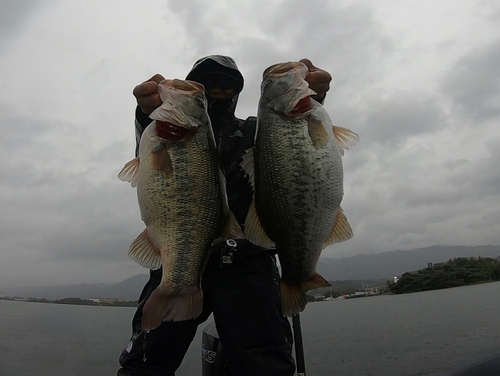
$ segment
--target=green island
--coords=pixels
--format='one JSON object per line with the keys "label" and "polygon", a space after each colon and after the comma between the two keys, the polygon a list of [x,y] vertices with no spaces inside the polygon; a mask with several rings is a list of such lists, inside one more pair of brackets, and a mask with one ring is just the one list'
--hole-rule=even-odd
{"label": "green island", "polygon": [[443,263],[435,264],[429,264],[428,268],[416,271],[403,273],[397,282],[388,281],[387,284],[391,293],[398,294],[425,291],[448,288],[480,283],[491,282],[500,280],[500,262],[498,259],[478,257],[458,257]]}

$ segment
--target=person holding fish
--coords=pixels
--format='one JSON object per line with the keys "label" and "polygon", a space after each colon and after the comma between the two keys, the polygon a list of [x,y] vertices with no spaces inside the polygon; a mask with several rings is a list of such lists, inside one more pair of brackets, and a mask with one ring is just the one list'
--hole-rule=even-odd
{"label": "person holding fish", "polygon": [[[175,149],[177,141],[183,141],[185,150],[189,140],[195,140],[192,145],[209,145],[203,158],[213,159],[210,146],[213,142],[217,156],[214,160],[222,171],[224,183],[216,186],[213,196],[221,200],[217,207],[217,218],[210,221],[223,223],[206,236],[213,237],[207,246],[207,251],[196,260],[178,261],[171,255],[149,254],[147,249],[152,248],[158,243],[154,238],[159,230],[154,230],[148,223],[151,204],[141,205],[141,214],[148,227],[132,244],[130,252],[132,258],[143,265],[151,268],[150,277],[139,298],[139,305],[132,322],[133,333],[130,342],[121,355],[118,376],[174,376],[197,331],[197,327],[213,313],[214,318],[226,358],[225,375],[293,376],[295,372],[295,364],[292,354],[292,335],[289,321],[283,314],[275,249],[254,244],[245,238],[239,229],[243,229],[253,198],[253,192],[247,174],[240,166],[244,153],[254,145],[257,124],[256,117],[240,119],[234,116],[239,94],[243,90],[244,80],[233,58],[220,55],[211,55],[198,60],[186,77],[186,81],[165,79],[159,74],[133,88],[133,94],[137,100],[136,123],[137,156],[149,155],[148,163],[153,164],[152,173],[158,173],[159,179],[175,179],[176,163],[189,156]],[[169,102],[170,109],[178,98],[195,103],[202,108],[206,106],[210,122],[204,120],[202,112],[189,122],[200,124],[189,127],[180,126],[171,118],[162,118],[161,109]],[[309,71],[305,77],[311,91],[311,97],[320,103],[324,100],[331,80],[330,73],[316,67],[307,59],[301,59]],[[140,163],[144,163],[144,156],[129,163],[119,177],[140,187],[141,171]],[[202,233],[204,228],[186,230],[191,219],[198,216],[194,212],[172,238],[180,239],[183,246]],[[156,134],[167,140],[163,146],[153,145],[148,150],[143,139],[153,118],[156,122]],[[171,280],[197,271],[190,279],[201,285],[202,294],[197,286],[188,289],[170,288]],[[191,176],[191,180],[179,185],[186,190],[205,178],[202,172],[207,171],[214,175],[218,173],[211,162]],[[173,263],[178,270],[196,264],[194,272],[169,273]],[[204,205],[201,196],[192,201],[198,204],[194,210]],[[222,227],[233,227],[217,240]],[[177,307],[183,294],[187,296],[183,307]],[[178,118],[188,118],[193,111],[186,115],[181,113]],[[221,197],[220,192],[224,188],[228,198]],[[191,171],[192,167],[187,164],[182,170]],[[210,123],[211,130],[204,129]],[[201,94],[204,90],[206,103]]]}

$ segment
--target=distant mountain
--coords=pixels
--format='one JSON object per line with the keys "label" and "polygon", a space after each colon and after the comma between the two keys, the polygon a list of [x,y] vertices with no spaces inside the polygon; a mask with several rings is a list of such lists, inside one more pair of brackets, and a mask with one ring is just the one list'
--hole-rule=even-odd
{"label": "distant mountain", "polygon": [[92,284],[85,284],[58,286],[34,287],[19,288],[8,292],[7,295],[12,296],[16,296],[40,298],[45,298],[49,300],[54,300],[71,297],[76,297],[86,299],[98,297],[101,298],[119,298],[129,300],[134,300],[138,298],[143,288],[149,277],[147,274],[140,274],[117,283],[113,284],[100,283]]}
{"label": "distant mountain", "polygon": [[[365,280],[380,279],[391,279],[405,272],[426,268],[428,263],[444,262],[457,257],[490,257],[495,258],[500,257],[500,246],[478,246],[474,247],[460,246],[432,246],[432,247],[403,251],[395,251],[369,255],[363,254],[346,258],[337,259],[322,257],[318,264],[318,272],[329,281]],[[97,297],[102,298],[118,298],[134,300],[138,298],[148,278],[148,274],[140,274],[115,284],[109,284],[101,283],[42,287],[20,288],[9,291],[4,291],[5,295],[26,297],[43,298],[53,300],[71,297],[86,299]]]}
{"label": "distant mountain", "polygon": [[140,274],[133,277],[127,279],[118,283],[111,285],[108,289],[103,292],[107,296],[99,296],[102,297],[121,298],[134,300],[138,299],[141,292],[144,286],[149,279],[149,274]]}
{"label": "distant mountain", "polygon": [[321,258],[318,264],[318,273],[328,280],[361,280],[385,278],[390,279],[405,272],[426,268],[428,263],[433,263],[444,262],[457,257],[489,257],[493,258],[500,257],[500,246],[495,246],[487,245],[485,246],[436,246],[404,251],[395,251],[369,255],[363,254],[351,257],[338,259],[328,258]]}

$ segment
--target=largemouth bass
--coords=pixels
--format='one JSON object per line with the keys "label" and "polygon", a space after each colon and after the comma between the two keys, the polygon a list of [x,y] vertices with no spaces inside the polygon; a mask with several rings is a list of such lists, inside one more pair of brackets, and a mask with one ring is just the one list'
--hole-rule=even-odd
{"label": "largemouth bass", "polygon": [[126,164],[118,176],[122,180],[130,182],[136,187],[142,220],[147,228],[131,243],[128,256],[143,266],[154,269],[162,266],[162,281],[146,302],[143,311],[142,328],[154,329],[164,321],[180,321],[197,317],[202,312],[202,293],[200,287],[201,276],[208,258],[211,243],[226,229],[225,237],[241,237],[241,231],[228,208],[224,179],[218,163],[218,156],[207,110],[207,104],[203,86],[192,81],[166,80],[159,84],[159,95],[164,103],[149,116],[154,120],[143,132],[140,142],[138,157]]}
{"label": "largemouth bass", "polygon": [[327,281],[316,272],[317,263],[323,248],[333,243],[348,240],[353,236],[352,230],[340,206],[343,196],[343,178],[342,157],[343,151],[358,142],[358,136],[347,129],[333,126],[324,107],[310,98],[314,93],[304,79],[309,69],[300,61],[272,65],[264,73],[258,112],[258,128],[254,147],[245,154],[241,165],[248,174],[254,190],[254,199],[246,220],[245,235],[254,243],[269,247],[275,246],[279,257],[282,272],[281,287],[284,314],[290,316],[303,310],[307,302],[305,291],[329,285]]}

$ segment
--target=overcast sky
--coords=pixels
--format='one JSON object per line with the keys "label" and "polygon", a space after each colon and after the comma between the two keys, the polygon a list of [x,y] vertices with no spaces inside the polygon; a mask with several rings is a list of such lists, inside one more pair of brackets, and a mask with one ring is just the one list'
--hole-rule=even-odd
{"label": "overcast sky", "polygon": [[116,282],[146,271],[127,257],[128,245],[145,228],[140,218],[135,189],[117,178],[117,174],[134,153],[133,115],[135,104],[132,88],[158,72],[169,78],[184,78],[195,60],[207,54],[229,54],[236,60],[247,82],[236,113],[240,118],[256,114],[261,74],[271,64],[309,57],[316,65],[330,72],[333,78],[325,105],[334,123],[357,132],[362,140],[344,155],[345,193],[343,207],[356,236],[350,241],[325,248],[322,255],[335,257],[411,249],[437,245],[500,245],[500,4],[494,0],[404,1],[270,1],[150,1],[112,0],[58,1],[0,0],[0,198],[0,292],[16,285]]}

